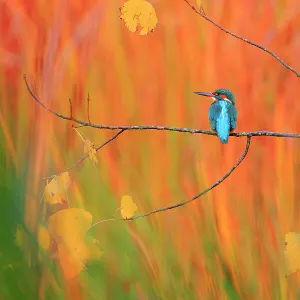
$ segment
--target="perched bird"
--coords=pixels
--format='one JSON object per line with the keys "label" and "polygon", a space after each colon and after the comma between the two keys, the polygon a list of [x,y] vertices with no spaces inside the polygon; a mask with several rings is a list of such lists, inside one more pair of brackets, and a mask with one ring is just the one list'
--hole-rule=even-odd
{"label": "perched bird", "polygon": [[218,136],[220,139],[222,144],[228,144],[228,137],[231,131],[235,129],[236,127],[237,114],[237,110],[235,106],[235,99],[234,95],[230,90],[221,88],[223,89],[217,89],[214,93],[204,92],[194,92],[195,94],[213,98],[213,102],[209,109],[209,119],[210,125],[212,130],[216,131]]}

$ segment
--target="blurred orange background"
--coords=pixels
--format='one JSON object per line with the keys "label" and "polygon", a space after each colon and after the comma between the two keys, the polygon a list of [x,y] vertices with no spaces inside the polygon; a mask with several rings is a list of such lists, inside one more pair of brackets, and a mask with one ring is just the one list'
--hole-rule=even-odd
{"label": "blurred orange background", "polygon": [[[69,97],[72,101],[74,117],[87,121],[87,95],[90,94],[90,117],[92,122],[108,125],[157,125],[209,129],[208,112],[210,101],[194,95],[192,91],[211,91],[224,86],[235,93],[238,116],[237,131],[251,131],[264,130],[284,132],[300,132],[299,78],[266,53],[224,33],[200,17],[183,1],[150,1],[155,9],[159,23],[154,33],[144,36],[129,32],[119,18],[122,1],[0,1],[0,116],[1,142],[4,146],[5,169],[15,169],[16,177],[25,183],[22,214],[26,225],[34,234],[40,217],[40,201],[46,181],[41,179],[66,169],[84,154],[82,141],[72,128],[72,124],[54,116],[35,103],[28,93],[23,80],[24,72],[40,99],[52,109],[65,115],[69,115]],[[189,205],[134,221],[129,224],[107,222],[95,227],[93,233],[104,251],[101,270],[80,276],[70,283],[53,276],[39,265],[32,245],[28,241],[22,248],[27,263],[39,270],[26,277],[33,294],[26,294],[28,298],[62,299],[299,299],[299,273],[285,279],[284,254],[284,236],[289,231],[300,232],[299,188],[297,181],[300,175],[299,140],[267,137],[254,137],[246,159],[228,179],[215,189]],[[246,138],[229,138],[229,143],[223,146],[215,136],[159,131],[127,131],[96,154],[99,162],[95,167],[88,159],[70,172],[74,182],[69,200],[72,207],[84,208],[92,214],[94,221],[112,218],[124,194],[131,195],[142,213],[191,198],[224,175],[237,160],[244,150]],[[252,1],[212,0],[203,2],[205,13],[220,25],[273,51],[296,70],[300,71],[300,2],[296,0]],[[115,133],[109,130],[81,128],[80,133],[98,146]],[[39,274],[45,277],[42,289]]]}

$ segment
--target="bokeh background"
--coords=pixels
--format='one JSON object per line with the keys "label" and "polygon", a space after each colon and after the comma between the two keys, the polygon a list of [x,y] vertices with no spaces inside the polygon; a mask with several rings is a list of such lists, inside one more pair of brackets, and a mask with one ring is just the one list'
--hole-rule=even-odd
{"label": "bokeh background", "polygon": [[[194,95],[192,91],[211,91],[223,86],[235,92],[238,111],[238,131],[262,130],[300,132],[299,78],[266,53],[225,34],[194,13],[184,1],[151,0],[160,22],[154,33],[144,36],[129,32],[119,18],[122,1],[43,1],[25,1],[12,0],[0,2],[0,275],[0,299],[300,299],[300,277],[297,273],[285,278],[284,251],[285,232],[293,231],[300,232],[299,203],[300,145],[298,140],[262,137],[254,137],[247,159],[223,184],[189,205],[128,223],[106,222],[94,227],[92,231],[105,253],[100,260],[89,262],[83,272],[72,281],[65,280],[57,266],[38,259],[36,232],[41,214],[40,202],[46,182],[42,178],[64,170],[84,154],[82,142],[71,124],[50,114],[34,102],[27,92],[22,75],[26,73],[28,80],[42,101],[54,110],[69,115],[69,97],[73,104],[73,112],[77,118],[87,120],[87,94],[91,97],[90,114],[91,122],[112,125],[132,125],[147,124],[209,129],[207,114],[210,101]],[[216,137],[157,131],[128,131],[99,151],[97,155],[99,162],[96,166],[88,159],[70,172],[74,181],[68,199],[71,206],[83,208],[92,213],[94,222],[114,217],[123,195],[131,195],[137,204],[140,213],[188,199],[219,179],[239,158],[245,148],[246,138],[230,138],[228,145],[222,145]],[[226,28],[267,47],[296,69],[300,71],[300,2],[296,0],[235,1],[211,0],[203,2],[206,14]],[[115,133],[111,131],[80,128],[81,134],[99,145]]]}

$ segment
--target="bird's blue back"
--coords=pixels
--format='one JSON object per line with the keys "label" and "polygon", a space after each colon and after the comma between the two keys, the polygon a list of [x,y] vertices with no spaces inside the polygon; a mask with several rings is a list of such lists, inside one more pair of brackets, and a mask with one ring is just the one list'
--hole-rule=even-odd
{"label": "bird's blue back", "polygon": [[230,133],[231,130],[236,128],[236,124],[237,112],[235,106],[227,102],[227,101],[220,100],[215,102],[210,106],[209,111],[209,119],[212,130],[215,130],[222,143],[224,144],[228,143],[228,137]]}

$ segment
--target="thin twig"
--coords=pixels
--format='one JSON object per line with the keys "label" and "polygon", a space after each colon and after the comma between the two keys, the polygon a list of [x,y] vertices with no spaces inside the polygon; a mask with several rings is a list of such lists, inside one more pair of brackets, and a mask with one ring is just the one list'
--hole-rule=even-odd
{"label": "thin twig", "polygon": [[250,147],[251,137],[252,136],[247,136],[247,139],[245,149],[242,155],[236,163],[226,174],[213,184],[198,194],[192,197],[191,199],[184,201],[171,205],[159,208],[158,208],[147,213],[142,214],[134,216],[130,218],[113,219],[109,219],[101,221],[99,221],[93,224],[89,229],[89,230],[93,227],[103,222],[115,220],[114,221],[120,220],[118,221],[130,221],[135,220],[141,218],[143,218],[156,213],[177,208],[185,205],[199,198],[216,187],[220,184],[227,178],[231,175],[234,170],[238,167],[245,158],[247,155]]}
{"label": "thin twig", "polygon": [[193,9],[195,13],[196,13],[221,30],[226,33],[240,40],[260,49],[269,54],[277,60],[286,68],[292,72],[298,77],[300,77],[300,73],[298,72],[293,68],[285,62],[273,52],[264,47],[238,35],[224,28],[211,19],[204,13],[200,10],[200,11],[197,10],[195,6],[194,6],[187,0],[182,0],[184,1]]}
{"label": "thin twig", "polygon": [[[68,172],[75,167],[80,163],[90,156],[87,154],[81,158],[75,163],[72,166],[65,170],[57,174],[43,178],[44,179],[50,179],[54,177],[52,176],[56,176],[65,172]],[[97,151],[104,147],[107,144],[115,139],[122,133],[126,130],[124,129],[123,129],[119,131],[110,138],[96,148],[94,149]]]}
{"label": "thin twig", "polygon": [[87,110],[88,118],[88,122],[91,123],[90,118],[90,99],[89,94],[88,92],[87,105]]}
{"label": "thin twig", "polygon": [[102,220],[94,223],[89,227],[88,231],[94,227],[95,226],[101,223],[107,222],[110,221],[118,221],[118,219],[104,219],[106,220]]}
{"label": "thin twig", "polygon": [[245,158],[247,155],[250,145],[251,140],[251,136],[247,136],[247,140],[246,145],[244,152],[237,162],[236,163],[226,174],[213,184],[212,185],[190,199],[179,203],[160,208],[154,210],[144,214],[137,215],[131,218],[126,219],[122,219],[120,220],[129,221],[134,220],[140,218],[141,218],[160,212],[177,208],[187,204],[197,199],[205,194],[210,191],[221,183],[227,178],[231,175],[231,174],[241,163]]}
{"label": "thin twig", "polygon": [[70,98],[69,97],[69,101],[70,113],[70,119],[72,120],[73,119],[73,115],[72,102]]}
{"label": "thin twig", "polygon": [[204,9],[202,5],[201,4],[200,11],[200,12],[204,14],[205,15],[206,15]]}
{"label": "thin twig", "polygon": [[[197,129],[186,128],[166,126],[144,125],[122,126],[119,125],[113,126],[101,124],[96,124],[83,121],[82,120],[72,119],[68,117],[54,111],[49,108],[39,100],[37,96],[33,93],[29,86],[25,74],[24,76],[25,84],[26,84],[28,91],[34,100],[45,109],[60,118],[65,120],[69,120],[86,127],[90,127],[99,129],[112,130],[148,130],[169,131],[186,133],[197,134],[203,134],[207,135],[216,136],[215,132],[209,130]],[[232,133],[229,135],[235,137],[239,137],[252,136],[250,137],[259,136],[279,137],[286,138],[300,138],[300,133],[278,132],[273,132],[262,130],[261,131],[245,132],[240,132]],[[75,127],[78,128],[78,126]]]}
{"label": "thin twig", "polygon": [[79,136],[83,142],[84,144],[85,142],[85,141],[83,137],[78,130],[74,127],[73,128]]}

